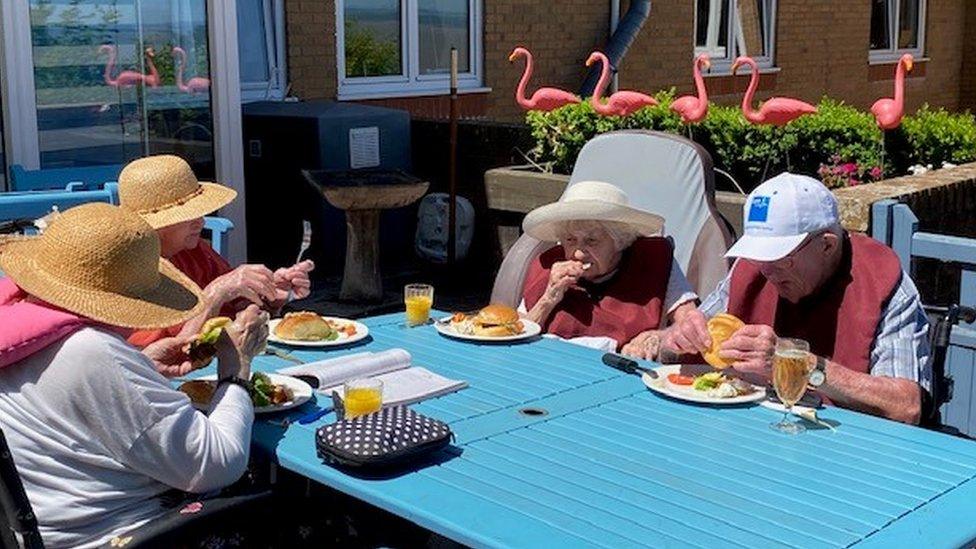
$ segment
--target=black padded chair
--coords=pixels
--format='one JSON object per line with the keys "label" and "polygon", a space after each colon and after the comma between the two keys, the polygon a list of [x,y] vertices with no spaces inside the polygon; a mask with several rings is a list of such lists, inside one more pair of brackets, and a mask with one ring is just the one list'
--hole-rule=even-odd
{"label": "black padded chair", "polygon": [[[122,537],[128,540],[114,546],[123,546],[127,548],[173,547],[211,532],[215,524],[230,523],[241,525],[259,524],[271,508],[271,491],[266,489],[247,489],[231,495],[222,495],[204,500],[202,508],[194,513],[180,513],[185,505],[194,501],[190,499],[173,508],[171,512]],[[0,430],[0,530],[0,541],[5,549],[39,549],[44,547],[38,528],[38,523],[18,473],[10,450],[2,430]],[[109,542],[106,547],[113,546]]]}
{"label": "black padded chair", "polygon": [[932,373],[932,385],[931,392],[923,392],[923,399],[921,425],[927,428],[958,436],[966,436],[955,428],[943,424],[940,412],[942,406],[952,400],[954,389],[953,379],[946,374],[946,360],[950,343],[952,329],[961,322],[970,323],[976,321],[976,309],[958,305],[952,305],[948,307],[925,307],[930,320],[930,334],[931,351],[930,362]]}

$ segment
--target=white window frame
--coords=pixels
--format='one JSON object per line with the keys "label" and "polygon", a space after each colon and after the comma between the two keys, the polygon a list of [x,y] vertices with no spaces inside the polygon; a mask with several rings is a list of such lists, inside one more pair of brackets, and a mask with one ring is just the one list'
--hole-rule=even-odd
{"label": "white window frame", "polygon": [[881,49],[870,49],[869,54],[869,63],[874,64],[879,64],[897,62],[900,57],[906,53],[912,54],[917,60],[924,57],[925,45],[925,34],[927,18],[927,0],[919,0],[919,14],[917,47],[898,49],[897,44],[897,35],[900,24],[900,9],[902,0],[886,0],[889,6],[889,34],[892,47]]}
{"label": "white window frame", "polygon": [[[448,94],[449,74],[420,75],[419,28],[418,0],[400,0],[401,30],[402,71],[400,75],[369,77],[347,77],[345,63],[344,0],[336,0],[337,75],[339,100],[365,99]],[[462,92],[486,91],[482,84],[483,66],[483,0],[469,0],[469,71],[458,74],[458,89]]]}
{"label": "white window frame", "polygon": [[285,15],[284,0],[262,0],[264,6],[265,28],[265,36],[269,74],[269,80],[264,82],[241,82],[241,89],[242,101],[246,102],[266,100],[280,100],[284,98],[287,75],[287,55],[285,39]]}
{"label": "white window frame", "polygon": [[[219,212],[236,226],[229,236],[227,258],[233,264],[246,262],[246,240],[244,171],[241,120],[241,92],[237,35],[236,0],[207,0],[208,32],[210,53],[211,103],[214,130],[213,145],[217,180],[239,192],[237,199]],[[29,4],[28,0],[0,0],[0,30],[2,34],[2,46],[0,50],[0,71],[2,75],[3,108],[6,157],[7,164],[20,164],[29,170],[38,168],[40,159]]]}
{"label": "white window frame", "polygon": [[[734,60],[739,54],[740,48],[744,38],[741,27],[738,23],[738,0],[729,0],[729,14],[726,31],[729,37],[729,44],[727,48],[716,47],[710,49],[707,45],[703,47],[697,47],[697,36],[693,34],[693,55],[696,56],[702,53],[708,53],[711,58],[712,67],[709,74],[729,74]],[[753,57],[760,69],[769,69],[774,68],[776,39],[776,27],[778,4],[778,0],[771,0],[768,28],[765,30],[767,55]],[[698,14],[697,3],[694,7],[695,18],[693,23],[696,34],[698,26]],[[711,0],[712,4],[711,9],[721,10],[721,0]],[[718,32],[718,28],[708,30],[712,32]]]}

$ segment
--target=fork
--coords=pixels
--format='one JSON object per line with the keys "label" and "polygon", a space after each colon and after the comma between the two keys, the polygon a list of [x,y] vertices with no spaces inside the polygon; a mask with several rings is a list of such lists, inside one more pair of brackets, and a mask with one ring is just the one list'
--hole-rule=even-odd
{"label": "fork", "polygon": [[[300,249],[295,264],[300,263],[304,254],[310,247],[312,233],[310,221],[303,220],[303,234]],[[289,288],[286,302],[290,302],[294,300],[294,293],[293,289]]]}

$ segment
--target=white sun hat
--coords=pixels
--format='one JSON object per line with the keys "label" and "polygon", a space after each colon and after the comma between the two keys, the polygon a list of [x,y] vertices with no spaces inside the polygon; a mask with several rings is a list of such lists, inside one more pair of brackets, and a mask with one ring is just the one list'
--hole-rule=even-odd
{"label": "white sun hat", "polygon": [[597,181],[582,181],[569,186],[559,201],[539,207],[528,213],[523,222],[523,230],[531,236],[544,241],[557,241],[560,237],[558,231],[561,223],[569,221],[605,221],[622,223],[632,226],[641,236],[650,236],[662,233],[665,219],[658,215],[629,206],[629,196],[618,187],[609,183]]}
{"label": "white sun hat", "polygon": [[811,177],[789,173],[783,173],[764,182],[749,195],[743,208],[744,234],[726,253],[726,257],[737,257],[764,262],[775,261],[786,256],[796,249],[810,234],[839,224],[838,204],[834,195],[819,181]]}

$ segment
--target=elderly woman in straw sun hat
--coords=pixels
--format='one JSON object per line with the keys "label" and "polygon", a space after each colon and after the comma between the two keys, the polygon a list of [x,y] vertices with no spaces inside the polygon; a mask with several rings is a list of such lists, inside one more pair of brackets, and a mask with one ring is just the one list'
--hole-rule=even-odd
{"label": "elderly woman in straw sun hat", "polygon": [[559,201],[533,210],[524,218],[523,227],[526,233],[541,240],[556,242],[556,246],[543,253],[531,264],[526,277],[521,308],[526,317],[541,324],[546,332],[584,344],[622,352],[633,356],[652,359],[656,357],[662,329],[668,321],[675,321],[694,309],[697,297],[678,265],[674,262],[672,244],[660,235],[665,221],[659,216],[630,206],[626,193],[612,184],[596,181],[583,181],[570,186]]}
{"label": "elderly woman in straw sun hat", "polygon": [[0,422],[37,518],[45,546],[96,547],[163,514],[159,496],[173,489],[201,493],[228,486],[240,477],[247,466],[253,410],[248,391],[238,384],[250,376],[250,361],[263,348],[267,335],[267,316],[254,305],[241,312],[218,341],[218,384],[209,417],[195,411],[186,395],[173,389],[169,381],[157,372],[159,367],[174,368],[190,364],[184,348],[189,338],[165,338],[140,352],[124,340],[132,329],[158,328],[186,322],[204,308],[199,287],[161,257],[158,234],[142,218],[113,205],[94,203],[73,208],[58,216],[40,237],[0,240],[0,268],[8,277],[0,279]]}
{"label": "elderly woman in straw sun hat", "polygon": [[203,289],[206,311],[182,327],[135,333],[129,341],[141,347],[167,335],[196,332],[205,320],[227,310],[232,303],[248,301],[275,312],[284,304],[290,291],[298,299],[308,297],[310,289],[309,273],[315,265],[307,260],[293,266],[272,271],[262,265],[248,264],[233,268],[200,237],[204,222],[203,217],[230,203],[236,196],[236,191],[220,184],[199,182],[187,162],[174,155],[158,155],[135,160],[123,168],[118,181],[120,206],[140,215],[147,223],[158,231],[162,246],[162,255]]}

